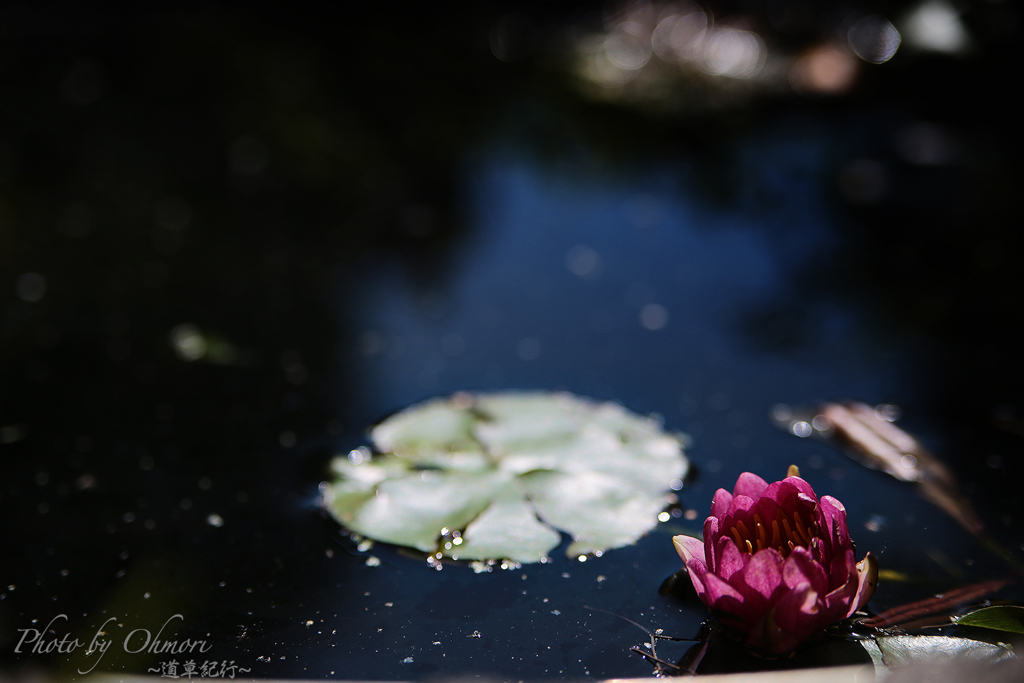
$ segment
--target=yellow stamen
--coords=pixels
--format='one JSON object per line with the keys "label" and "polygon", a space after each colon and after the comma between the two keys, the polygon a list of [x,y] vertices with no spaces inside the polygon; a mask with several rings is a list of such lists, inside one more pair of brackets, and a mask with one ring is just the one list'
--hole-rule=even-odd
{"label": "yellow stamen", "polygon": [[783,518],[782,522],[785,530],[785,537],[787,541],[788,541],[794,537],[794,533],[791,526],[788,518]]}
{"label": "yellow stamen", "polygon": [[738,527],[744,538],[748,538],[752,536],[752,535],[747,528],[742,520],[738,520],[735,524],[736,527]]}
{"label": "yellow stamen", "polygon": [[753,547],[750,540],[745,540],[747,541],[744,541],[748,552],[752,554],[754,553]]}
{"label": "yellow stamen", "polygon": [[794,514],[794,521],[799,535],[799,539],[804,545],[809,544],[810,538],[802,519],[799,514]]}
{"label": "yellow stamen", "polygon": [[767,546],[767,541],[765,527],[760,518],[756,513],[754,519],[756,523],[756,527],[758,538],[759,549],[763,547]]}
{"label": "yellow stamen", "polygon": [[730,531],[730,532],[736,544],[738,549],[743,549],[743,544],[738,531],[734,526]]}
{"label": "yellow stamen", "polygon": [[771,546],[776,547],[780,545],[781,541],[780,536],[778,519],[772,521],[772,537]]}

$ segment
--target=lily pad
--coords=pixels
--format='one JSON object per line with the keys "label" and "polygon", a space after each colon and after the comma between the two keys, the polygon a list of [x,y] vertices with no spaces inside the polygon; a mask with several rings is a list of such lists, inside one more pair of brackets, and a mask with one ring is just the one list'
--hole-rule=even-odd
{"label": "lily pad", "polygon": [[954,624],[977,627],[1015,633],[1024,634],[1024,607],[1013,605],[999,605],[979,609],[954,619]]}
{"label": "lily pad", "polygon": [[934,664],[944,664],[959,661],[972,661],[992,664],[1016,657],[1013,650],[1007,646],[989,643],[960,637],[912,635],[892,635],[858,641],[871,657],[877,674],[882,675],[887,671],[903,668],[917,662],[928,662]]}
{"label": "lily pad", "polygon": [[561,541],[559,529],[573,537],[566,554],[574,556],[630,545],[658,524],[658,514],[675,499],[670,489],[677,488],[689,468],[681,437],[665,433],[655,420],[635,414],[614,403],[599,403],[566,393],[512,392],[491,394],[461,394],[416,405],[385,420],[369,432],[375,453],[363,448],[331,462],[336,479],[323,488],[324,505],[342,525],[366,537],[460,560],[507,560],[525,564],[544,560]]}

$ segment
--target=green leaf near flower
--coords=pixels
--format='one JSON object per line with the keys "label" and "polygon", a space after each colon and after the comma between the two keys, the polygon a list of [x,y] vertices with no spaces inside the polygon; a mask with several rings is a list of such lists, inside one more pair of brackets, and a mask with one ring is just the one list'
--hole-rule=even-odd
{"label": "green leaf near flower", "polygon": [[1022,634],[1024,634],[1024,607],[1013,605],[988,606],[954,619],[955,623],[962,626],[969,626]]}
{"label": "green leaf near flower", "polygon": [[675,499],[669,490],[683,479],[688,467],[680,438],[665,433],[654,419],[638,416],[613,403],[598,403],[566,393],[513,392],[492,394],[462,394],[426,402],[396,414],[373,429],[370,436],[378,455],[363,449],[331,462],[336,479],[323,489],[325,506],[344,527],[373,539],[464,560],[507,559],[522,563],[542,561],[560,542],[559,529],[574,539],[566,554],[573,556],[629,545],[656,526],[659,513]]}

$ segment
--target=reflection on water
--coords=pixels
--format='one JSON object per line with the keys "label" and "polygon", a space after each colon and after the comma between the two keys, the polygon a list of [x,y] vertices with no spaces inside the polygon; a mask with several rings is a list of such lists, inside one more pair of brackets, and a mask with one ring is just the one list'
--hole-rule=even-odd
{"label": "reflection on water", "polygon": [[[363,383],[374,388],[364,398],[371,417],[427,396],[468,388],[529,387],[566,387],[587,395],[614,396],[676,418],[687,402],[709,403],[712,393],[738,393],[767,407],[782,394],[822,395],[830,385],[844,394],[882,398],[891,388],[897,362],[883,372],[857,364],[859,339],[848,332],[864,326],[852,311],[822,311],[807,334],[821,345],[817,355],[786,364],[749,346],[742,323],[744,315],[778,299],[799,296],[782,276],[814,260],[829,258],[834,246],[826,207],[802,202],[809,211],[777,232],[768,227],[789,219],[800,184],[775,183],[772,203],[781,215],[752,214],[707,203],[677,174],[664,171],[628,184],[590,183],[524,162],[490,159],[481,161],[468,182],[474,236],[461,246],[427,290],[389,268],[361,272],[340,291],[347,297],[358,291],[359,356]],[[777,174],[816,173],[799,154],[789,157],[797,169],[775,168]]]}

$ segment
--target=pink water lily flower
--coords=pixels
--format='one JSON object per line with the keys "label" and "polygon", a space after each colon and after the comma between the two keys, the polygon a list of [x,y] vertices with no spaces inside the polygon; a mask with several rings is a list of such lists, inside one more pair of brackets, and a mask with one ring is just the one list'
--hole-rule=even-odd
{"label": "pink water lily flower", "polygon": [[740,474],[732,494],[722,488],[717,491],[703,529],[704,540],[678,535],[673,540],[700,599],[721,622],[746,634],[751,649],[780,655],[791,651],[822,628],[845,619],[865,605],[873,593],[877,579],[877,564],[870,553],[858,564],[855,559],[843,504],[828,495],[819,499],[810,485],[797,475],[769,484],[750,472]]}

